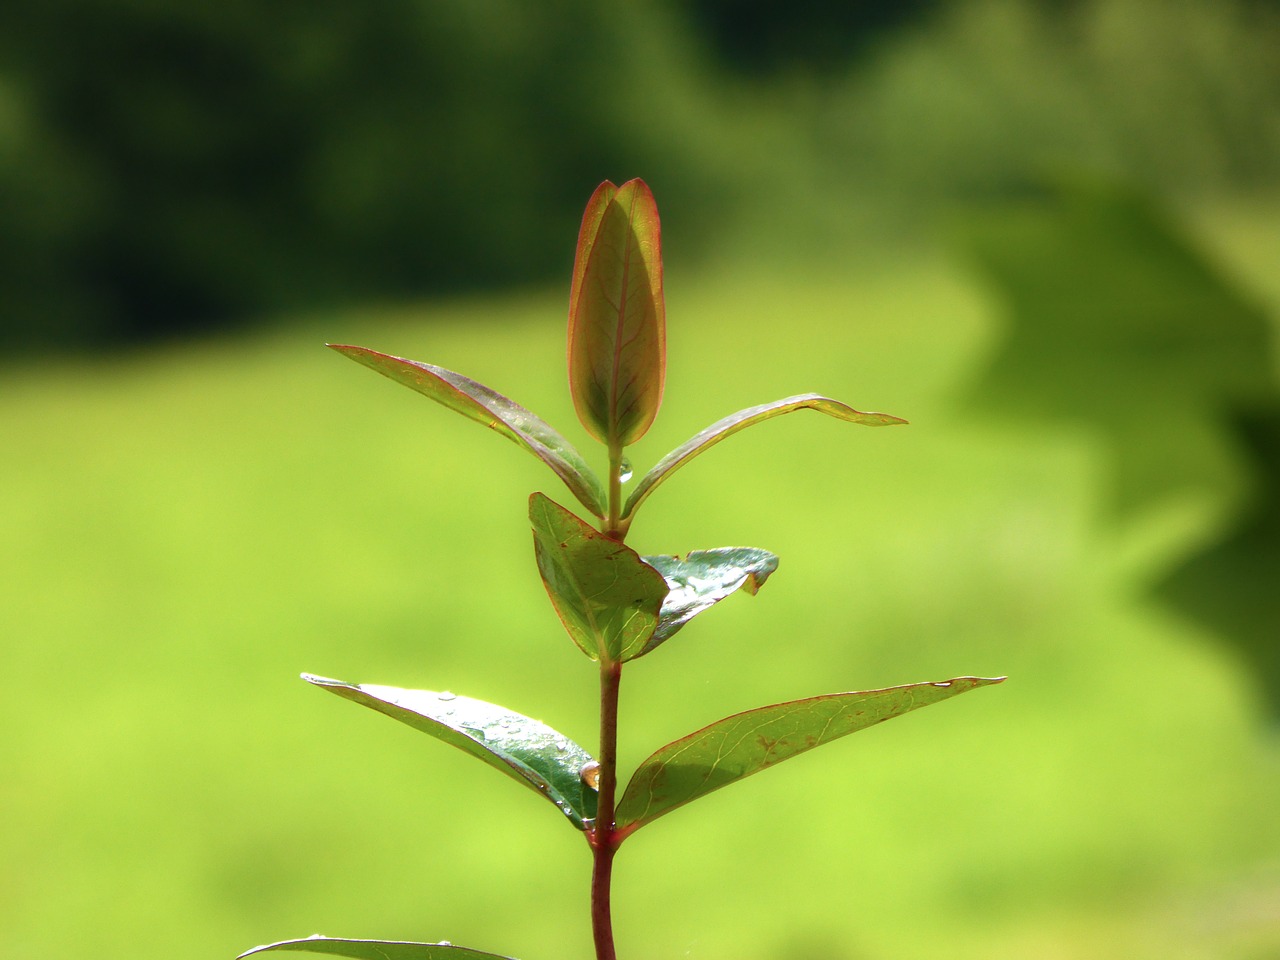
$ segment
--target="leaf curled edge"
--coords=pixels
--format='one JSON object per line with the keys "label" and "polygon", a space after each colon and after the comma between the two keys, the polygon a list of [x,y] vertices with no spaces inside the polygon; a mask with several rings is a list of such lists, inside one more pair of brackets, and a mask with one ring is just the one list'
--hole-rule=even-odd
{"label": "leaf curled edge", "polygon": [[514,960],[512,958],[453,945],[447,942],[429,943],[399,941],[332,938],[316,935],[311,937],[282,941],[253,948],[239,955],[236,960],[267,952],[283,951],[304,952],[352,958],[356,960]]}
{"label": "leaf curled edge", "polygon": [[812,409],[844,421],[867,426],[880,426],[906,424],[904,419],[881,413],[859,411],[841,402],[813,393],[794,396],[744,409],[719,420],[664,456],[642,479],[628,499],[622,514],[624,520],[629,519],[653,490],[671,474],[694,458],[728,437],[754,424],[800,409]]}
{"label": "leaf curled edge", "polygon": [[386,376],[491,429],[527,450],[553,470],[587,509],[597,516],[604,516],[606,495],[599,478],[569,441],[534,413],[485,385],[445,368],[352,345],[328,344],[331,349]]}
{"label": "leaf curled edge", "polygon": [[657,628],[640,653],[647,653],[669,639],[694,617],[741,589],[753,596],[777,569],[779,557],[765,550],[749,547],[725,547],[691,552],[685,556],[644,556],[644,562],[658,570],[666,580],[668,591],[662,603]]}
{"label": "leaf curled edge", "polygon": [[762,707],[727,717],[660,748],[639,766],[618,803],[614,822],[624,836],[657,818],[700,797],[813,748],[903,714],[979,687],[1002,682],[1004,678],[961,677],[945,681],[912,684],[877,690],[830,694]]}
{"label": "leaf curled edge", "polygon": [[597,793],[584,785],[579,771],[593,759],[587,751],[545,724],[491,703],[442,691],[416,690],[369,684],[356,684],[305,674],[303,680],[348,700],[370,708],[462,750],[479,759],[548,800],[580,831],[596,814]]}

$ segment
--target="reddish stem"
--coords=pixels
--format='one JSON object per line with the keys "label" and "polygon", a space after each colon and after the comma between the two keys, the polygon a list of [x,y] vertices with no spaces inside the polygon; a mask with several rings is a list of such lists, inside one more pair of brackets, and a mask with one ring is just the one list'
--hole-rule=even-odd
{"label": "reddish stem", "polygon": [[591,890],[591,912],[593,933],[597,960],[616,960],[611,921],[611,887],[612,865],[619,841],[614,828],[617,779],[617,726],[621,665],[601,657],[601,712],[600,778],[596,821],[588,837],[593,851],[594,860]]}

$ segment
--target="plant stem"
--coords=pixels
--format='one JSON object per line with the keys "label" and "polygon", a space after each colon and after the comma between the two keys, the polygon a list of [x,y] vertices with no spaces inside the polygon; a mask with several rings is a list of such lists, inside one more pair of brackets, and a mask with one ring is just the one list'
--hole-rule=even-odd
{"label": "plant stem", "polygon": [[616,960],[611,921],[611,888],[612,866],[618,843],[614,828],[617,775],[617,726],[621,665],[601,657],[601,718],[600,773],[597,815],[590,837],[594,860],[591,890],[591,916],[597,960]]}
{"label": "plant stem", "polygon": [[[594,825],[587,834],[593,853],[593,869],[591,885],[591,914],[596,960],[616,960],[612,929],[611,906],[612,865],[619,841],[614,828],[617,781],[617,730],[620,683],[622,664],[612,660],[606,651],[600,650],[600,737],[597,812]],[[602,532],[620,542],[625,536],[626,529],[620,522],[622,500],[621,485],[622,446],[611,443],[609,447],[608,508]]]}
{"label": "plant stem", "polygon": [[625,535],[625,530],[620,521],[622,503],[621,484],[621,467],[623,456],[623,447],[611,444],[609,448],[608,493],[608,513],[602,533],[621,542]]}

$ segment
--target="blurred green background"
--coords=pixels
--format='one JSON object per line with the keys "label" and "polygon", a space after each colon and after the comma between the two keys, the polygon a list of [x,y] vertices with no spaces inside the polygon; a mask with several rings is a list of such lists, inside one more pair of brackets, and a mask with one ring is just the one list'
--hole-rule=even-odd
{"label": "blurred green background", "polygon": [[296,673],[455,691],[509,705],[592,744],[595,672],[561,632],[533,566],[524,503],[533,489],[568,500],[546,469],[481,429],[321,349],[323,340],[356,342],[460,370],[529,405],[586,449],[564,385],[564,313],[577,219],[595,183],[644,176],[664,213],[670,366],[664,412],[631,457],[640,471],[715,418],[807,389],[911,419],[910,428],[866,431],[805,413],[746,432],[686,469],[645,507],[629,541],[645,553],[750,543],[778,552],[782,567],[758,598],[733,598],[626,673],[622,764],[716,718],[769,701],[967,674],[1011,676],[1009,682],[871,730],[708,798],[641,832],[617,862],[615,927],[623,956],[749,960],[1280,959],[1280,354],[1280,5],[1257,0],[959,0],[954,2],[553,4],[379,0],[357,5],[53,0],[0,11],[0,525],[0,656],[10,679],[0,710],[0,957],[224,958],[262,941],[312,934],[454,941],[528,960],[589,957],[586,845],[543,806],[461,753],[306,687]]}

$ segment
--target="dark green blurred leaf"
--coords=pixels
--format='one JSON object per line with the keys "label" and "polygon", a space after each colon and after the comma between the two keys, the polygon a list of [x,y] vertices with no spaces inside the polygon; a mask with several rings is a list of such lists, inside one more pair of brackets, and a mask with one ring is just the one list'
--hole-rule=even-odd
{"label": "dark green blurred leaf", "polygon": [[695,616],[741,588],[753,596],[777,568],[778,556],[761,549],[746,547],[729,547],[692,552],[683,558],[675,556],[644,556],[644,562],[658,570],[666,579],[668,591],[661,608],[658,626],[641,653],[647,653],[671,637]]}
{"label": "dark green blurred leaf", "polygon": [[368,707],[470,753],[553,803],[579,830],[585,829],[583,821],[595,818],[597,793],[584,785],[579,771],[593,758],[578,745],[542,723],[494,704],[445,692],[426,691],[367,684],[359,685],[303,674],[305,680],[344,698]]}
{"label": "dark green blurred leaf", "polygon": [[1121,514],[1131,514],[1174,495],[1228,490],[1235,482],[1235,467],[1221,441],[1228,411],[1258,404],[1274,393],[1268,318],[1210,261],[1156,203],[1130,189],[1103,184],[1069,183],[1026,205],[976,217],[963,229],[963,244],[1005,311],[1009,328],[991,363],[975,386],[974,397],[984,412],[1084,425],[1104,441],[1110,458],[1112,503]]}
{"label": "dark green blurred leaf", "polygon": [[445,942],[435,944],[398,941],[341,939],[314,936],[306,938],[279,942],[254,948],[240,955],[237,960],[264,952],[281,951],[305,952],[354,958],[358,960],[513,960],[502,956],[451,945]]}
{"label": "dark green blurred leaf", "polygon": [[1280,406],[1235,418],[1233,424],[1252,475],[1249,500],[1220,539],[1184,561],[1156,589],[1161,599],[1215,633],[1235,650],[1244,664],[1252,671],[1274,718],[1280,718]]}
{"label": "dark green blurred leaf", "polygon": [[554,429],[530,411],[506,397],[471,379],[438,366],[384,354],[364,347],[330,344],[331,348],[388,377],[495,431],[526,449],[549,466],[565,483],[584,506],[596,516],[604,516],[605,493],[599,479],[572,445]]}
{"label": "dark green blurred leaf", "polygon": [[1003,678],[994,679],[965,677],[939,682],[914,684],[879,690],[831,694],[759,708],[725,718],[659,749],[639,766],[618,804],[615,821],[618,829],[629,832],[695,799],[798,754],[918,708],[945,700],[977,687],[1001,682]]}
{"label": "dark green blurred leaf", "polygon": [[592,436],[613,448],[633,443],[649,429],[661,403],[665,374],[665,309],[663,296],[660,224],[656,203],[647,185],[637,178],[617,187],[607,181],[601,184],[589,200],[579,234],[569,312],[569,378],[575,407],[582,422]]}
{"label": "dark green blurred leaf", "polygon": [[642,654],[657,625],[667,585],[661,573],[644,563],[634,550],[594,530],[580,519],[538,492],[530,497],[529,514],[533,529],[537,562],[547,592],[570,637],[591,659],[600,659],[602,650],[609,659],[619,663]]}
{"label": "dark green blurred leaf", "polygon": [[840,402],[810,392],[742,410],[716,422],[667,454],[644,477],[628,499],[623,514],[624,519],[631,517],[653,490],[671,474],[695,457],[726,438],[752,425],[795,410],[812,409],[849,422],[871,426],[903,424],[908,421],[885,414],[860,412]]}

